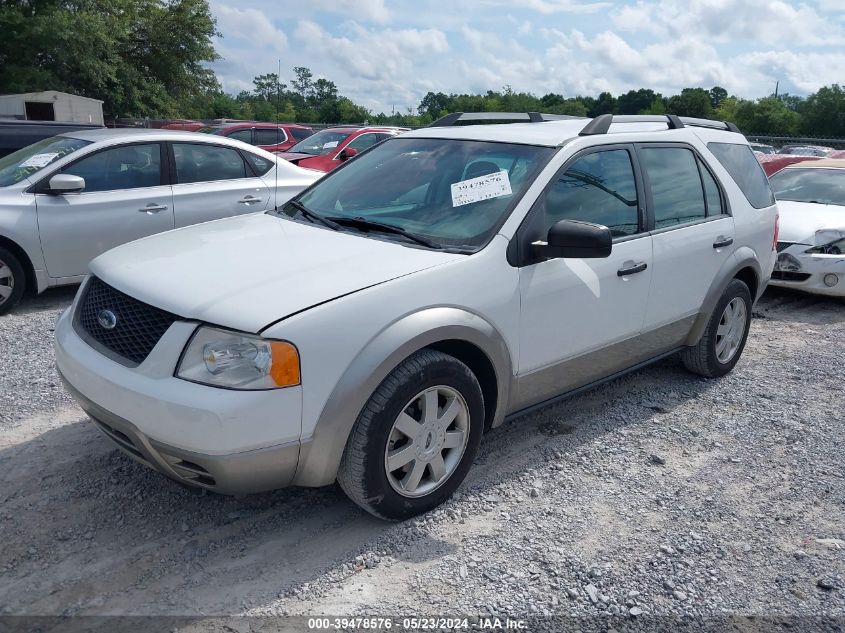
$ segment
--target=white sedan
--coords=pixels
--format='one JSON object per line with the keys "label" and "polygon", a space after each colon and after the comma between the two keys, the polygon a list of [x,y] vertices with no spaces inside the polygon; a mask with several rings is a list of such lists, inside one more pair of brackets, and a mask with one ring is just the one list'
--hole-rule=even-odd
{"label": "white sedan", "polygon": [[778,256],[770,284],[820,294],[845,297],[845,159],[824,159],[790,165],[773,175],[770,180],[777,199],[780,216],[780,232],[777,246]]}
{"label": "white sedan", "polygon": [[118,245],[161,232],[224,217],[263,211],[282,204],[324,174],[293,165],[257,147],[222,137],[167,130],[100,129],[71,132],[45,139],[0,159],[0,314],[12,309],[28,286],[38,293],[51,286],[79,283],[86,275],[88,263],[98,255]]}

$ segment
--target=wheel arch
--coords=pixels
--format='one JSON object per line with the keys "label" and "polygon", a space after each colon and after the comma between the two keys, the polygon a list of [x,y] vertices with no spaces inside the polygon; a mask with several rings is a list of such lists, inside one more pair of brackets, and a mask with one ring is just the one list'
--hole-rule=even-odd
{"label": "wheel arch", "polygon": [[760,280],[762,279],[761,266],[754,251],[747,247],[742,247],[734,252],[733,256],[726,261],[715,277],[710,286],[697,316],[684,344],[688,346],[695,346],[702,337],[713,310],[728,284],[734,279],[739,279],[748,285],[752,299],[752,304],[757,300],[763,289]]}
{"label": "wheel arch", "polygon": [[[503,422],[513,378],[511,356],[504,339],[495,327],[482,317],[459,308],[437,306],[403,317],[386,328],[366,345],[347,368],[324,405],[311,437],[303,440],[293,485],[314,486],[329,485],[334,481],[349,435],[362,409],[380,383],[404,360],[421,349],[430,348],[452,355],[471,367],[482,386],[487,410],[488,401],[494,403],[492,410],[486,413],[485,428],[495,426]],[[488,395],[487,390],[491,384],[495,387],[495,396]]]}
{"label": "wheel arch", "polygon": [[38,281],[32,261],[24,249],[10,238],[0,235],[0,246],[8,250],[18,258],[24,270],[25,278],[25,287],[27,292],[39,293]]}

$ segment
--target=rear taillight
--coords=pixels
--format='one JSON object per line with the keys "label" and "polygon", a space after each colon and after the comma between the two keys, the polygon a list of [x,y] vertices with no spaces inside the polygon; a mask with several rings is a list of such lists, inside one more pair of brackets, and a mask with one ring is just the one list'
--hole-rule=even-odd
{"label": "rear taillight", "polygon": [[775,223],[774,233],[772,245],[772,250],[775,251],[777,247],[777,244],[779,236],[779,214],[776,214]]}

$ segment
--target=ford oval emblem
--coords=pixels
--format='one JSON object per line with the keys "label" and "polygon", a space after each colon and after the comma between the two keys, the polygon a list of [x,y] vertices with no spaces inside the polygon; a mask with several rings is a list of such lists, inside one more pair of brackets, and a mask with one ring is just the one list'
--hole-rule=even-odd
{"label": "ford oval emblem", "polygon": [[104,309],[99,312],[97,316],[97,320],[100,326],[106,330],[110,330],[114,329],[117,323],[117,317],[112,311]]}

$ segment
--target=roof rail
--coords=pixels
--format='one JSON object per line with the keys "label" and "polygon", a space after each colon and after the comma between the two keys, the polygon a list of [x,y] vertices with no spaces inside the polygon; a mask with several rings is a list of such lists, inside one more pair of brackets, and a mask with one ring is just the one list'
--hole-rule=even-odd
{"label": "roof rail", "polygon": [[532,112],[455,112],[446,115],[431,123],[428,127],[448,127],[475,122],[480,123],[489,122],[493,123],[508,122],[524,122],[537,123],[547,121],[575,119],[584,119],[580,117]]}
{"label": "roof rail", "polygon": [[701,127],[724,130],[732,132],[741,133],[736,125],[730,122],[717,121],[690,117],[681,117],[672,114],[660,115],[624,115],[602,114],[591,120],[578,135],[583,136],[607,134],[612,124],[619,123],[667,123],[667,129],[680,129],[686,127]]}

